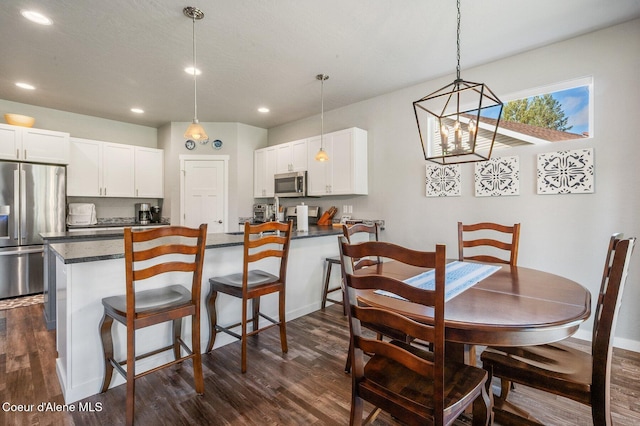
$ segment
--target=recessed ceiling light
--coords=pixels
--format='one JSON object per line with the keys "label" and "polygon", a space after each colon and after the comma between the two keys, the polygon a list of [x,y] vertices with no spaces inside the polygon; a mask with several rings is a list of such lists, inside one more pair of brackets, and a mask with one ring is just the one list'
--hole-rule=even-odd
{"label": "recessed ceiling light", "polygon": [[266,113],[270,112],[270,109],[265,107],[262,107],[258,108],[258,111],[262,113]]}
{"label": "recessed ceiling light", "polygon": [[38,12],[26,10],[22,10],[21,12],[22,16],[31,21],[38,24],[43,25],[52,25],[52,20],[46,16]]}
{"label": "recessed ceiling light", "polygon": [[141,114],[144,113],[144,110],[139,108],[131,108],[131,111],[135,113]]}
{"label": "recessed ceiling light", "polygon": [[36,89],[34,88],[36,87],[27,83],[22,82],[18,82],[14,84],[23,89],[32,90]]}
{"label": "recessed ceiling light", "polygon": [[[184,69],[185,72],[190,75],[194,75],[194,68],[192,67],[188,67]],[[200,70],[196,68],[195,71],[195,75],[201,75],[201,71]]]}

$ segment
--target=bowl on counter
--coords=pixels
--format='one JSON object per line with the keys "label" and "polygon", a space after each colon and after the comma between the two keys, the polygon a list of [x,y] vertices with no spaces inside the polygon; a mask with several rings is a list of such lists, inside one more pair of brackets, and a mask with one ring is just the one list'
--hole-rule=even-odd
{"label": "bowl on counter", "polygon": [[4,114],[5,120],[8,124],[13,125],[24,127],[32,127],[35,122],[35,118],[33,117],[17,114],[8,113]]}

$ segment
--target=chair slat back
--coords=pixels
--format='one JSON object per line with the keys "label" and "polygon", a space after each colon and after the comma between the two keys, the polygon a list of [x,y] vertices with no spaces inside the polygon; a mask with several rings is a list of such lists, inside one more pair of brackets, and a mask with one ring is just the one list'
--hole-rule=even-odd
{"label": "chair slat back", "polygon": [[[343,235],[351,245],[353,242],[351,237],[357,234],[368,234],[368,241],[379,241],[379,227],[377,223],[370,225],[362,223],[359,223],[348,226],[345,224],[342,225]],[[354,266],[358,269],[366,266],[370,266],[380,262],[382,260],[378,257],[374,258],[364,258],[354,259]]]}
{"label": "chair slat back", "polygon": [[[168,226],[139,231],[134,231],[130,228],[125,228],[124,234],[127,307],[133,317],[135,303],[135,287],[138,282],[152,277],[171,272],[192,272],[191,291],[193,300],[199,300],[202,280],[202,268],[206,243],[207,224],[201,224],[199,228],[193,228],[178,226]],[[185,260],[162,261],[162,256],[185,255]]]}
{"label": "chair slat back", "polygon": [[[434,380],[434,416],[441,416],[444,408],[444,314],[446,246],[437,244],[435,252],[425,252],[413,250],[390,243],[373,241],[352,244],[342,235],[339,245],[345,285],[345,298],[350,328],[352,359],[352,373],[356,382],[365,378],[362,354],[367,353],[390,358],[417,373]],[[435,268],[435,287],[434,291],[418,289],[392,277],[379,274],[380,268],[374,267],[355,269],[353,259],[378,256],[424,268]],[[419,323],[409,318],[382,308],[367,306],[360,306],[357,299],[357,290],[383,290],[392,292],[412,302],[434,307],[434,324]],[[416,356],[403,345],[398,345],[366,337],[362,332],[361,323],[372,324],[377,327],[392,328],[400,334],[404,334],[433,343],[434,349],[433,361]]]}
{"label": "chair slat back", "polygon": [[607,255],[604,274],[594,320],[594,328],[592,346],[593,365],[592,372],[592,393],[595,398],[604,398],[606,402],[609,397],[612,349],[612,341],[615,331],[616,321],[628,272],[630,258],[634,249],[636,238],[623,239],[621,234],[613,234]]}
{"label": "chair slat back", "polygon": [[[493,223],[484,222],[475,224],[470,224],[466,225],[458,221],[458,246],[459,260],[474,260],[484,262],[508,264],[515,266],[517,265],[520,225],[519,223],[509,226]],[[508,259],[489,254],[465,254],[465,248],[474,248],[476,247],[487,247],[508,252]],[[492,234],[488,237],[471,239],[465,239],[466,233],[476,232],[480,232],[476,235],[485,235]]]}
{"label": "chair slat back", "polygon": [[279,273],[280,281],[285,282],[286,278],[287,264],[288,255],[293,225],[292,221],[284,223],[282,222],[273,221],[255,225],[245,222],[244,235],[243,278],[248,277],[248,272],[250,268],[250,264],[266,258],[278,258],[280,262]]}

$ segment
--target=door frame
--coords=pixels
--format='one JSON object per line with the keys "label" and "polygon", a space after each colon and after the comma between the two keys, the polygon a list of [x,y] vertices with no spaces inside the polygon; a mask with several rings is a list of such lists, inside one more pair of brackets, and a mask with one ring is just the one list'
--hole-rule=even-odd
{"label": "door frame", "polygon": [[184,227],[184,222],[185,218],[184,214],[185,206],[185,166],[187,161],[223,161],[223,177],[224,181],[223,190],[223,212],[224,232],[229,232],[228,224],[229,208],[228,200],[229,190],[229,180],[228,176],[229,172],[229,155],[187,155],[183,154],[179,155],[180,167],[180,225]]}

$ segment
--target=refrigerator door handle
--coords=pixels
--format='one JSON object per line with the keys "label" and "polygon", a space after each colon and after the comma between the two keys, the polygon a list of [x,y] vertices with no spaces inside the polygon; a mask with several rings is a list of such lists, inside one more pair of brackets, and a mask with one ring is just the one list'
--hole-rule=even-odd
{"label": "refrigerator door handle", "polygon": [[14,210],[12,213],[14,221],[14,239],[17,240],[19,239],[19,234],[20,224],[19,220],[20,216],[19,201],[20,203],[20,187],[19,170],[14,170]]}
{"label": "refrigerator door handle", "polygon": [[[22,239],[26,238],[26,208],[27,210],[26,201],[26,188],[24,183],[21,188],[20,194],[21,200],[20,208],[21,224],[21,228],[20,235]],[[26,173],[22,168],[20,172],[21,174],[21,181],[24,182],[26,181]]]}
{"label": "refrigerator door handle", "polygon": [[0,251],[0,256],[11,256],[29,254],[43,252],[43,246],[35,246],[37,247],[27,249],[13,250],[4,250]]}

